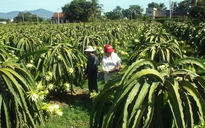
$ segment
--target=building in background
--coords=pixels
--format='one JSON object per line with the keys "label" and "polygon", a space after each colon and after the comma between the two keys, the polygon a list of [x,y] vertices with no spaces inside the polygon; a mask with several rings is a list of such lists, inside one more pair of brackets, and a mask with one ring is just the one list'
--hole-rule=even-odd
{"label": "building in background", "polygon": [[51,24],[56,24],[60,23],[58,24],[68,23],[69,21],[65,19],[65,15],[63,13],[59,12],[60,13],[56,12],[55,12],[51,18]]}
{"label": "building in background", "polygon": [[[170,17],[170,10],[157,10],[157,8],[146,8],[146,16],[151,17],[153,19],[157,18]],[[175,10],[171,12],[171,18],[180,17],[184,18],[185,19],[188,17],[189,13],[187,11],[183,10],[179,10],[175,11]]]}
{"label": "building in background", "polygon": [[0,21],[0,24],[7,24],[7,22],[5,21]]}

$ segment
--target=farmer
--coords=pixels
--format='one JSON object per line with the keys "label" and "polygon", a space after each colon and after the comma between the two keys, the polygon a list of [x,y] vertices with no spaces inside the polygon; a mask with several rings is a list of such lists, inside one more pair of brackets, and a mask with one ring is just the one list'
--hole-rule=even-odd
{"label": "farmer", "polygon": [[119,71],[122,67],[121,63],[122,63],[121,59],[119,57],[114,51],[114,50],[110,44],[106,44],[104,47],[104,53],[105,53],[102,60],[102,67],[104,74],[104,79],[106,83],[110,78],[111,77]]}
{"label": "farmer", "polygon": [[84,73],[85,73],[85,74],[84,78],[87,79],[88,79],[88,86],[89,90],[91,93],[94,92],[98,93],[97,79],[98,71],[99,60],[97,56],[94,53],[95,50],[94,50],[92,46],[87,46],[87,49],[86,47],[85,51],[88,57],[87,66]]}

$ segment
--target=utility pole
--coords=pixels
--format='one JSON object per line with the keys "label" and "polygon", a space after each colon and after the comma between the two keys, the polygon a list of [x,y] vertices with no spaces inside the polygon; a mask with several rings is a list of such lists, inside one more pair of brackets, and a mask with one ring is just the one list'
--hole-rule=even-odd
{"label": "utility pole", "polygon": [[24,13],[22,13],[22,18],[24,24]]}
{"label": "utility pole", "polygon": [[171,0],[169,0],[169,4],[170,12],[170,21],[172,19],[171,15],[172,11],[172,6],[171,8],[172,4],[171,6]]}
{"label": "utility pole", "polygon": [[130,9],[131,13],[131,21],[132,19],[132,9]]}
{"label": "utility pole", "polygon": [[58,12],[59,8],[57,8],[58,20],[58,25],[59,23],[59,10]]}
{"label": "utility pole", "polygon": [[37,21],[37,26],[38,24],[38,15],[36,13]]}

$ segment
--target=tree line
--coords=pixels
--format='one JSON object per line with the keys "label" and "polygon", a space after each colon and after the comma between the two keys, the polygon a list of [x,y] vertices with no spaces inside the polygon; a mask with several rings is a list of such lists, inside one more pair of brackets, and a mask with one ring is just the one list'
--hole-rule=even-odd
{"label": "tree line", "polygon": [[44,18],[40,17],[36,14],[33,14],[29,12],[24,12],[26,13],[22,12],[19,12],[19,13],[14,19],[15,22],[38,22],[36,23],[41,22],[45,21],[44,20]]}
{"label": "tree line", "polygon": [[[126,19],[136,19],[140,17],[145,16],[143,13],[144,9],[141,6],[137,5],[130,5],[128,9],[124,9],[119,6],[115,6],[117,7],[111,11],[107,12],[103,12],[103,5],[101,5],[95,0],[90,1],[82,0],[73,0],[71,3],[67,4],[63,7],[62,8],[63,12],[65,15],[67,20],[71,22],[85,22],[89,21],[107,19],[111,20]],[[171,11],[179,12],[180,11],[186,11],[189,13],[189,17],[192,19],[196,19],[202,21],[204,21],[205,17],[205,0],[184,0],[178,3],[176,2],[171,2]],[[150,2],[152,3],[148,3],[147,7],[150,8],[157,8],[157,10],[167,10],[167,8],[164,3],[160,3]]]}

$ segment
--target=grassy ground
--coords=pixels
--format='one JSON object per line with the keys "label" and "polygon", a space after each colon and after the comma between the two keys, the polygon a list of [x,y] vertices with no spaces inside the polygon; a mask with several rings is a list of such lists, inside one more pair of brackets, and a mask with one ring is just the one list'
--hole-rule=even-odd
{"label": "grassy ground", "polygon": [[[86,82],[83,87],[85,88],[75,87],[75,94],[66,93],[62,94],[51,94],[48,99],[51,103],[58,103],[63,111],[63,115],[61,117],[57,116],[51,116],[47,122],[46,123],[44,127],[40,127],[43,128],[89,128],[90,111],[91,109],[92,104],[92,100],[89,96],[88,86]],[[103,86],[102,78],[101,77],[98,81],[98,85],[99,91],[102,90]]]}

